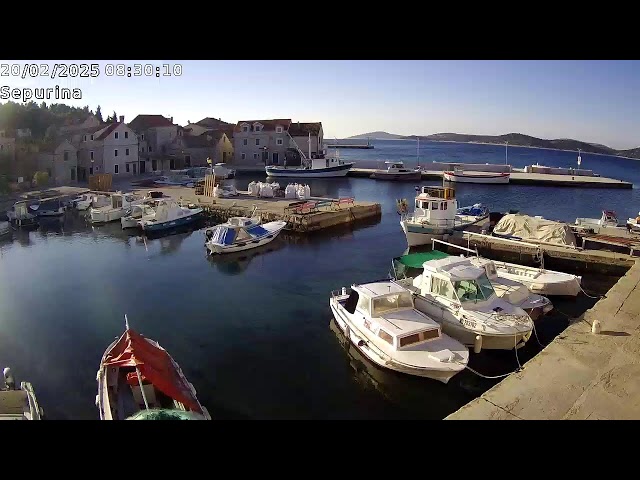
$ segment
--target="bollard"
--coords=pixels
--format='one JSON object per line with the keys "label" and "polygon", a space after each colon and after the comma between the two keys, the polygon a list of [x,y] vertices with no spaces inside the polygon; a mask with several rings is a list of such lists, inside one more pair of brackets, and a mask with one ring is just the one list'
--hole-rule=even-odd
{"label": "bollard", "polygon": [[482,337],[481,335],[477,335],[475,338],[474,345],[474,353],[479,354],[482,348]]}
{"label": "bollard", "polygon": [[601,331],[601,325],[599,321],[598,320],[594,320],[592,323],[592,334],[599,334]]}

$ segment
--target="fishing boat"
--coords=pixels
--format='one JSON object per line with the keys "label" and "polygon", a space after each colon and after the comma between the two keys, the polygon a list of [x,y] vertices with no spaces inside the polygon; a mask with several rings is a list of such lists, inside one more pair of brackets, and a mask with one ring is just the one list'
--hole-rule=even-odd
{"label": "fishing boat", "polygon": [[65,212],[65,208],[61,198],[56,199],[51,199],[41,200],[36,203],[29,206],[30,212],[39,217],[58,217],[63,216]]}
{"label": "fishing boat", "polygon": [[195,388],[186,378],[180,367],[164,348],[155,341],[145,337],[129,327],[128,320],[125,314],[125,332],[111,343],[103,355],[97,375],[98,390],[96,402],[101,420],[150,419],[179,418],[188,412],[189,417],[211,420],[209,413],[198,401]]}
{"label": "fishing boat", "polygon": [[221,254],[242,251],[262,246],[271,242],[277,237],[287,224],[285,221],[274,221],[262,224],[256,223],[256,218],[242,217],[231,217],[227,222],[208,229],[205,232],[206,241],[205,244],[209,254]]}
{"label": "fishing boat", "polygon": [[632,232],[640,232],[640,212],[639,212],[637,217],[633,218],[629,218],[627,221],[627,228]]}
{"label": "fishing boat", "polygon": [[422,172],[420,166],[413,169],[407,168],[402,161],[385,161],[385,168],[375,170],[370,176],[371,179],[402,181],[419,181],[422,177]]}
{"label": "fishing boat", "polygon": [[29,211],[28,205],[28,201],[20,201],[15,203],[6,213],[8,221],[14,226],[23,228],[36,227],[38,226],[38,220],[37,216]]}
{"label": "fishing boat", "polygon": [[140,227],[146,232],[157,232],[191,224],[200,218],[203,211],[203,209],[194,205],[188,206],[182,206],[173,200],[163,200],[161,199],[148,215],[143,216],[139,222]]}
{"label": "fishing boat", "polygon": [[90,209],[90,219],[92,224],[106,223],[118,220],[123,217],[130,208],[134,205],[143,203],[145,200],[131,193],[122,194],[122,192],[111,194],[109,204],[105,206]]}
{"label": "fishing boat", "polygon": [[0,389],[0,420],[42,420],[44,416],[44,412],[38,403],[32,384],[23,380],[20,384],[20,388],[16,388],[15,382],[10,368],[6,367],[3,371],[4,379],[4,385]]}
{"label": "fishing boat", "polygon": [[10,223],[6,221],[0,221],[0,237],[8,236],[12,231],[12,229]]}
{"label": "fishing boat", "polygon": [[469,357],[468,349],[459,342],[441,331],[439,324],[431,318],[415,309],[411,292],[388,280],[355,285],[331,293],[330,306],[335,320],[349,341],[366,357],[379,366],[407,374],[429,378],[445,383],[466,367]]}
{"label": "fishing boat", "polygon": [[505,184],[509,183],[510,177],[510,172],[491,172],[469,171],[465,171],[462,167],[458,167],[451,171],[451,170],[443,172],[443,179],[448,182],[467,183],[498,184]]}
{"label": "fishing boat", "polygon": [[480,222],[488,218],[488,210],[478,208],[472,212],[478,214],[474,216],[470,210],[467,214],[460,214],[455,197],[455,189],[447,188],[422,186],[414,201],[414,213],[408,213],[408,206],[405,199],[398,201],[398,212],[401,216],[400,221],[401,226],[410,247],[421,245],[430,244],[434,238],[441,239],[445,235],[449,234]]}
{"label": "fishing boat", "polygon": [[484,269],[473,265],[470,259],[463,257],[455,257],[435,250],[423,254],[422,272],[416,276],[406,275],[410,272],[404,266],[418,268],[415,263],[416,258],[406,257],[398,257],[393,259],[391,277],[395,283],[411,292],[415,300],[415,307],[441,324],[443,332],[455,338],[466,346],[473,346],[475,352],[485,349],[512,350],[523,347],[532,335],[533,321],[523,309],[510,303],[497,295]]}

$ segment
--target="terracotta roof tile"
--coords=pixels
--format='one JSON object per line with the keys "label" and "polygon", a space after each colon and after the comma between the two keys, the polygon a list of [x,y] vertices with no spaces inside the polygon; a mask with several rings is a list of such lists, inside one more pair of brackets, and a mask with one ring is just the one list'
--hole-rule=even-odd
{"label": "terracotta roof tile", "polygon": [[145,130],[149,128],[173,126],[174,125],[171,120],[161,115],[138,115],[129,123],[129,127],[136,131]]}
{"label": "terracotta roof tile", "polygon": [[322,126],[321,122],[308,123],[296,122],[292,122],[288,132],[292,136],[306,136],[310,133],[315,136],[318,136]]}
{"label": "terracotta roof tile", "polygon": [[250,125],[252,130],[254,123],[260,123],[263,127],[263,131],[275,131],[277,125],[283,126],[285,131],[288,130],[290,125],[292,124],[291,119],[271,119],[269,120],[249,120],[239,121],[234,128],[234,132],[241,132],[242,130],[241,125],[246,123]]}

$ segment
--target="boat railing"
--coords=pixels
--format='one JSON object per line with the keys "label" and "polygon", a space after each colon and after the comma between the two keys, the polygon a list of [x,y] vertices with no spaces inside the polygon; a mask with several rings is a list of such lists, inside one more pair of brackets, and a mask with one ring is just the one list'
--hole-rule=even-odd
{"label": "boat railing", "polygon": [[478,258],[479,256],[477,246],[475,250],[474,250],[470,248],[467,248],[454,244],[441,240],[433,238],[432,241],[432,249],[435,250],[436,248],[435,246],[436,242],[445,245],[459,249],[476,255]]}
{"label": "boat railing", "polygon": [[410,223],[420,224],[424,224],[437,227],[449,228],[453,228],[456,226],[455,219],[428,219],[424,218],[421,220],[419,219],[423,217],[417,217],[413,214],[405,214],[400,218]]}
{"label": "boat railing", "polygon": [[341,296],[351,295],[352,291],[353,290],[349,287],[342,287],[342,289],[335,290],[331,291],[331,294],[332,298],[343,297]]}

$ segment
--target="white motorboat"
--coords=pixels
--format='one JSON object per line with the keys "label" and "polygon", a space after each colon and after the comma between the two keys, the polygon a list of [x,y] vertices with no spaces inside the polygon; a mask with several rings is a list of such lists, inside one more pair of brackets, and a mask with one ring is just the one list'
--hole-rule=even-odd
{"label": "white motorboat", "polygon": [[633,218],[629,218],[627,221],[627,228],[632,232],[640,232],[640,212],[639,212],[637,217]]}
{"label": "white motorboat", "polygon": [[616,212],[613,211],[603,210],[600,219],[592,218],[577,218],[574,225],[572,226],[575,231],[579,232],[599,234],[624,237],[629,236],[629,230],[628,225],[624,225],[620,224]]}
{"label": "white motorboat", "polygon": [[417,167],[413,169],[407,168],[402,161],[385,161],[385,168],[375,170],[370,176],[371,179],[405,181],[419,181],[422,177],[422,171],[420,167]]}
{"label": "white motorboat", "polygon": [[510,179],[510,172],[492,172],[470,171],[466,171],[461,168],[457,168],[452,171],[443,171],[443,179],[448,182],[467,183],[498,184],[508,184]]}
{"label": "white motorboat", "polygon": [[6,221],[0,221],[0,237],[8,236],[12,231],[12,229],[10,223]]}
{"label": "white motorboat", "polygon": [[234,252],[251,249],[264,245],[273,241],[286,226],[287,222],[283,221],[275,221],[262,224],[259,224],[256,217],[231,217],[227,222],[205,230],[205,235],[206,239],[205,246],[210,254],[221,254]]}
{"label": "white motorboat", "polygon": [[406,271],[398,267],[398,259],[394,259],[394,282],[412,292],[415,298],[415,307],[441,324],[444,332],[468,346],[474,346],[474,349],[491,349],[510,350],[524,346],[531,336],[533,328],[533,321],[523,309],[510,303],[497,295],[484,269],[474,266],[469,258],[450,256],[438,251],[425,253],[431,257],[422,264],[422,273],[414,277],[406,275]]}
{"label": "white motorboat", "polygon": [[16,389],[15,381],[11,373],[11,369],[7,367],[3,370],[4,380],[4,386],[0,388],[0,420],[42,420],[44,413],[37,401],[35,393],[32,384],[29,382],[21,381],[19,389]]}
{"label": "white motorboat", "polygon": [[125,316],[126,328],[124,333],[111,343],[103,355],[97,375],[98,391],[96,402],[101,420],[150,419],[188,419],[211,420],[209,412],[202,406],[197,398],[195,388],[186,378],[180,367],[164,348],[155,341],[145,337],[130,328]]}
{"label": "white motorboat", "polygon": [[478,208],[465,214],[460,214],[455,197],[455,191],[451,188],[444,188],[423,186],[414,201],[414,212],[409,215],[406,200],[398,201],[398,212],[401,216],[400,221],[401,226],[410,247],[421,245],[430,244],[434,238],[441,239],[444,235],[452,233],[456,230],[460,230],[484,220],[488,217],[488,209]]}
{"label": "white motorboat", "polygon": [[107,223],[121,219],[132,206],[142,204],[145,200],[131,193],[123,194],[121,191],[110,195],[110,204],[101,207],[95,208],[92,207],[90,211],[90,219],[92,224]]}
{"label": "white motorboat", "polygon": [[346,336],[363,355],[379,366],[407,374],[430,378],[445,383],[466,367],[469,357],[468,349],[459,342],[442,332],[437,322],[414,308],[414,301],[410,292],[389,280],[356,285],[331,293],[330,306],[335,320]]}
{"label": "white motorboat", "polygon": [[139,222],[139,225],[144,232],[151,233],[167,230],[190,224],[199,219],[204,209],[194,206],[183,206],[172,200],[164,200],[160,199],[156,206],[152,210],[152,214],[143,216]]}
{"label": "white motorboat", "polygon": [[143,217],[151,217],[155,216],[155,208],[154,210],[155,203],[147,202],[139,205],[133,205],[125,214],[120,220],[121,222],[122,229],[132,228],[136,228],[140,226],[139,224]]}
{"label": "white motorboat", "polygon": [[94,208],[98,208],[109,205],[111,202],[109,196],[89,193],[86,193],[79,196],[72,200],[72,204],[77,210],[81,211],[85,211],[92,207]]}

